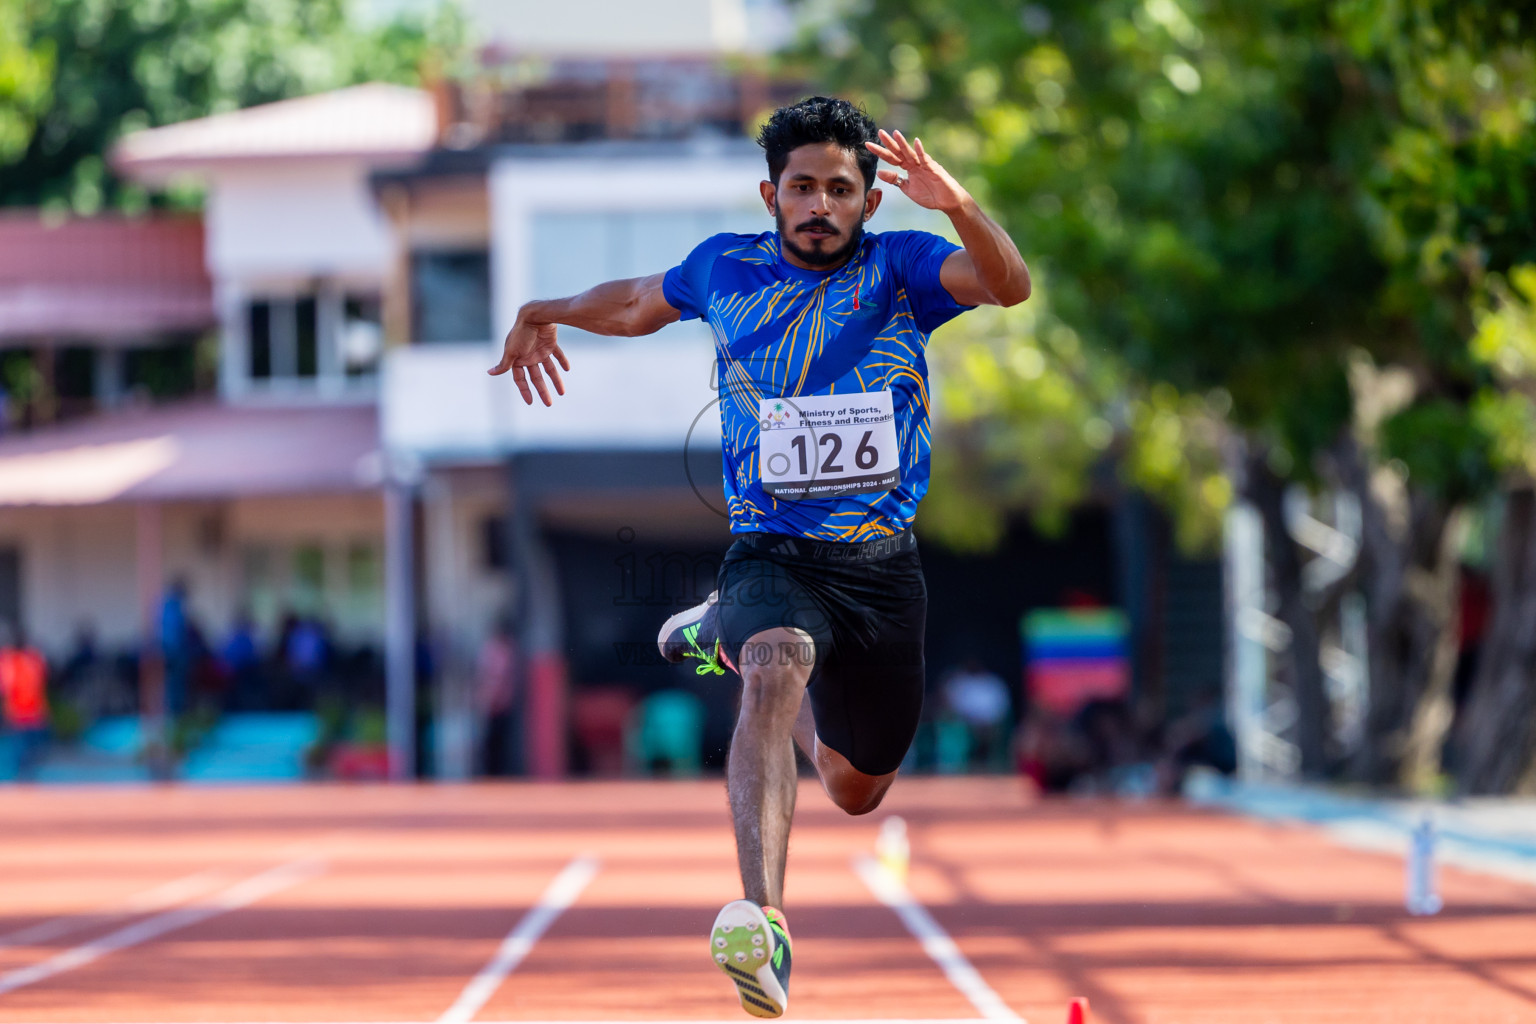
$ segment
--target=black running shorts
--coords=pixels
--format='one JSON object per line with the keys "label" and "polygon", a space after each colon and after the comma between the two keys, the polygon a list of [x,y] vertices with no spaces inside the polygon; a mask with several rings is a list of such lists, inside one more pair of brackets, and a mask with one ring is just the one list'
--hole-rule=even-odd
{"label": "black running shorts", "polygon": [[802,645],[779,649],[746,641],[776,626],[803,630],[814,639],[814,662],[808,686],[819,739],[864,774],[882,775],[898,769],[918,727],[924,690],[924,641],[927,595],[915,540],[910,530],[892,537],[863,543],[833,543],[767,533],[740,534],[726,555],[717,580],[719,634],[731,659],[744,673],[755,660],[811,657]]}

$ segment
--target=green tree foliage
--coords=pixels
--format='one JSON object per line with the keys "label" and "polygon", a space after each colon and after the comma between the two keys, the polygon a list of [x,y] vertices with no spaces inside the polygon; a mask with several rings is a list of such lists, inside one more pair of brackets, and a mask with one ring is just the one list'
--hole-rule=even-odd
{"label": "green tree foliage", "polygon": [[1385,139],[1363,176],[1363,221],[1390,276],[1378,299],[1386,316],[1415,326],[1391,359],[1413,370],[1423,398],[1398,414],[1383,435],[1386,454],[1403,460],[1419,483],[1460,500],[1492,487],[1493,473],[1518,464],[1508,457],[1508,416],[1519,404],[1501,367],[1487,311],[1512,297],[1505,278],[1536,258],[1536,36],[1536,12],[1522,4],[1355,0],[1334,5],[1336,29],[1384,100]]}
{"label": "green tree foliage", "polygon": [[26,147],[48,94],[48,84],[52,69],[54,48],[46,41],[29,41],[23,7],[27,0],[0,0],[0,166]]}
{"label": "green tree foliage", "polygon": [[1219,459],[1225,396],[1218,390],[1210,400],[1183,396],[1166,383],[1143,387],[1116,360],[1090,353],[1075,330],[1053,315],[1045,301],[1052,289],[1037,278],[1035,299],[1012,309],[982,308],[945,329],[929,350],[936,383],[937,442],[933,459],[933,484],[925,506],[924,531],[959,549],[981,550],[999,541],[1009,509],[1027,508],[1040,528],[1050,534],[1066,526],[1068,513],[1106,483],[1110,461],[1118,466],[1121,480],[1156,497],[1172,513],[1179,543],[1187,549],[1212,549],[1231,491]]}
{"label": "green tree foliage", "polygon": [[1477,329],[1472,342],[1472,354],[1491,368],[1500,386],[1482,391],[1474,400],[1475,415],[1494,441],[1494,453],[1497,466],[1509,473],[1536,480],[1536,265],[1520,265],[1511,270],[1507,280],[1499,274],[1488,281],[1488,298],[1481,304],[1476,316]]}
{"label": "green tree foliage", "polygon": [[114,178],[104,159],[115,139],[135,130],[366,81],[416,82],[424,61],[451,61],[463,42],[462,23],[449,7],[429,21],[400,20],[367,29],[350,22],[346,0],[0,0],[0,205],[38,206],[89,214],[105,207],[140,208],[149,201],[139,188]]}

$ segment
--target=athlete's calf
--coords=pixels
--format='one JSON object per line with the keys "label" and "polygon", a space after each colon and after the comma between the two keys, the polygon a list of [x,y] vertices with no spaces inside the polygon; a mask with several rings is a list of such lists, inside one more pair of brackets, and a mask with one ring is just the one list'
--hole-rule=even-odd
{"label": "athlete's calf", "polygon": [[[742,703],[727,763],[727,781],[735,828],[738,858],[746,897],[761,905],[781,906],[789,830],[793,814],[797,781],[792,737],[795,721],[814,662],[814,641],[802,630],[779,627],[754,635],[743,644],[738,662],[743,680]],[[808,646],[810,657],[797,656],[778,657],[779,650],[797,651]]]}

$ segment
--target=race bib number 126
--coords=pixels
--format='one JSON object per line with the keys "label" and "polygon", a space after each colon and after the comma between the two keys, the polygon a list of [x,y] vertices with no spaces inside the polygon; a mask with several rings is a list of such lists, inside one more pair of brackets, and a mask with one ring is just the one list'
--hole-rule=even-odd
{"label": "race bib number 126", "polygon": [[889,491],[900,482],[901,470],[891,391],[886,391],[760,400],[759,466],[764,490],[777,498],[795,500]]}

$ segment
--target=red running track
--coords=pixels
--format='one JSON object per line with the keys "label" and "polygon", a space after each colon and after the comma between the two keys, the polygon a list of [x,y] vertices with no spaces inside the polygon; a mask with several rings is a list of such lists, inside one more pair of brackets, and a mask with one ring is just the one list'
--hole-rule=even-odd
{"label": "red running track", "polygon": [[[475,1009],[473,1021],[748,1020],[706,954],[706,932],[719,905],[739,895],[723,787],[711,782],[252,789],[0,790],[0,1022],[438,1022],[574,857],[597,857],[598,873]],[[1175,805],[1028,801],[1010,779],[904,779],[875,816],[844,817],[812,785],[802,788],[785,907],[796,942],[790,1018],[951,1020],[981,1016],[890,909],[875,898],[850,865],[871,850],[881,816],[895,812],[908,819],[913,851],[911,890],[1007,1009],[1037,1024],[1062,1024],[1072,995],[1089,996],[1094,1024],[1519,1024],[1536,1021],[1536,888],[1451,870],[1442,879],[1447,909],[1435,919],[1411,919],[1401,910],[1402,866],[1395,858],[1343,849],[1309,828],[1271,825]]]}

